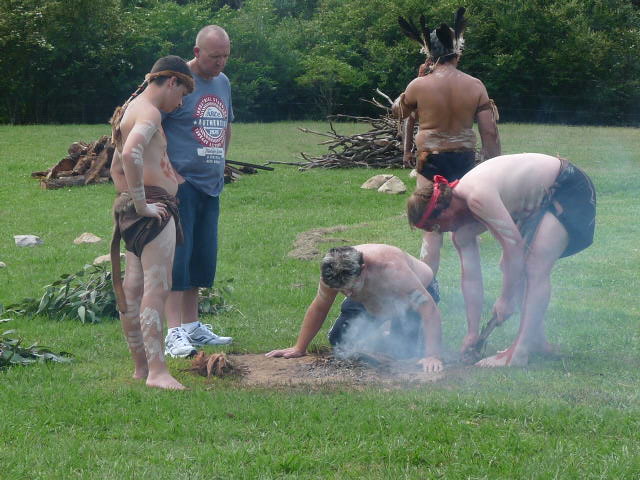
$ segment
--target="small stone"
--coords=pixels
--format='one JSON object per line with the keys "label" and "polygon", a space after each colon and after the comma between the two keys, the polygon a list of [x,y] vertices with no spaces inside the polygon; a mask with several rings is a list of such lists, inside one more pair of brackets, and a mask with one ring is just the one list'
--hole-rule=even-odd
{"label": "small stone", "polygon": [[414,169],[410,172],[409,177],[412,178],[416,178],[418,174],[416,169]]}
{"label": "small stone", "polygon": [[[108,255],[103,255],[95,258],[93,262],[93,265],[98,265],[104,263],[110,262],[111,260],[110,254],[106,254]],[[120,253],[120,257],[121,259],[125,258],[125,254],[124,253]]]}
{"label": "small stone", "polygon": [[25,247],[39,245],[45,243],[38,236],[32,235],[14,235],[15,244],[21,247]]}
{"label": "small stone", "polygon": [[377,189],[383,185],[386,182],[393,177],[393,175],[385,174],[381,174],[372,177],[365,182],[361,187],[363,189]]}
{"label": "small stone", "polygon": [[406,186],[402,180],[395,176],[386,181],[383,185],[378,188],[378,192],[390,194],[398,194],[405,193],[407,190]]}
{"label": "small stone", "polygon": [[6,268],[6,264],[5,263],[0,261],[0,268]]}
{"label": "small stone", "polygon": [[101,238],[91,233],[87,232],[85,232],[76,238],[73,242],[76,245],[88,243],[90,244],[97,243],[101,241]]}

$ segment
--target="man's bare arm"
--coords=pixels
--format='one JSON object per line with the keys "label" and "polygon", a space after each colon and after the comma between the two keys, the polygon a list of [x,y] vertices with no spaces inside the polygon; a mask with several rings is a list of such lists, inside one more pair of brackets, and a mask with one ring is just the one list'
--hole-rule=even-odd
{"label": "man's bare arm", "polygon": [[440,312],[432,297],[425,289],[420,286],[413,291],[410,295],[410,300],[413,309],[420,313],[423,324],[423,330],[425,350],[424,357],[420,362],[425,372],[437,372],[442,371],[443,365],[440,357],[442,337]]}
{"label": "man's bare arm", "polygon": [[413,154],[414,138],[415,115],[415,111],[413,114],[409,115],[406,119],[404,123],[403,154],[403,166],[406,168],[414,168],[416,164],[415,159]]}
{"label": "man's bare arm", "polygon": [[144,152],[154,135],[158,131],[160,123],[160,113],[156,110],[139,115],[128,134],[124,144],[121,159],[129,194],[132,199],[137,214],[146,217],[154,217],[159,219],[166,214],[165,206],[159,203],[151,204],[146,203],[144,184]]}
{"label": "man's bare arm", "polygon": [[293,358],[306,355],[306,349],[320,329],[325,320],[328,313],[336,298],[338,291],[328,287],[320,282],[316,296],[306,311],[296,343],[293,347],[281,350],[274,350],[266,354],[267,357],[278,357]]}
{"label": "man's bare arm", "polygon": [[478,129],[481,137],[482,145],[482,150],[481,152],[485,160],[501,155],[501,147],[498,129],[492,110],[483,110],[477,114],[476,118],[478,125]]}

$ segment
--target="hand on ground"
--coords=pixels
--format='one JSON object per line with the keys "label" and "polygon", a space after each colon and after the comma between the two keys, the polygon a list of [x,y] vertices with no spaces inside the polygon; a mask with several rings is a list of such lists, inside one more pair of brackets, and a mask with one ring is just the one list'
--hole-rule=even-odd
{"label": "hand on ground", "polygon": [[424,372],[433,373],[439,372],[443,370],[443,363],[439,358],[431,356],[432,357],[427,357],[420,360],[417,363],[422,365]]}
{"label": "hand on ground", "polygon": [[290,348],[278,350],[273,350],[265,354],[266,357],[275,357],[292,358],[296,358],[301,357],[306,355],[306,351],[300,351],[294,347],[290,347]]}

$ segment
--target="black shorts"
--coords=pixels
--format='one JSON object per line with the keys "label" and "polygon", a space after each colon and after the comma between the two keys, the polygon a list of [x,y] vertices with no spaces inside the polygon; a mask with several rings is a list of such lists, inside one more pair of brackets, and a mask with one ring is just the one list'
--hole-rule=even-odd
{"label": "black shorts", "polygon": [[436,175],[440,175],[444,177],[450,182],[460,179],[470,170],[475,166],[475,151],[459,151],[445,152],[429,155],[424,163],[423,167],[418,173],[430,180]]}

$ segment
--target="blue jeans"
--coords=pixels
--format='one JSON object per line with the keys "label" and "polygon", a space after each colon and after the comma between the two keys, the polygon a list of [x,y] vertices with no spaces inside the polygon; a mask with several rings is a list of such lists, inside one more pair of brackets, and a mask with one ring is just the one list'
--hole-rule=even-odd
{"label": "blue jeans", "polygon": [[179,210],[184,238],[184,242],[176,247],[173,269],[172,291],[183,291],[198,287],[212,287],[216,271],[218,235],[219,197],[213,197],[205,194],[195,188],[188,182],[181,183],[176,196],[179,200]]}

